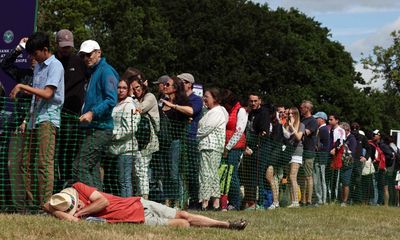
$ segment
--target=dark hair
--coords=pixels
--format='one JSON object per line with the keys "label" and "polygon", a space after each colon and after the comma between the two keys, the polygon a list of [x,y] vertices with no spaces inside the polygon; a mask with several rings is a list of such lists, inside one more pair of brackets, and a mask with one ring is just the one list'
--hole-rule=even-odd
{"label": "dark hair", "polygon": [[333,116],[337,121],[340,121],[340,116],[339,118],[338,114],[334,113],[329,115],[329,116]]}
{"label": "dark hair", "polygon": [[144,75],[140,70],[133,67],[128,67],[125,71],[121,78],[124,79],[128,80],[131,84],[133,81],[134,80],[138,80],[142,82],[144,82],[146,80]]}
{"label": "dark hair", "polygon": [[232,108],[238,101],[238,99],[236,95],[230,90],[228,89],[226,89],[222,91],[222,98],[221,103],[228,111],[228,108]]}
{"label": "dark hair", "polygon": [[360,129],[360,125],[356,122],[353,122],[351,125],[351,130],[354,131],[358,131]]}
{"label": "dark hair", "polygon": [[221,93],[219,89],[220,88],[212,87],[208,89],[205,90],[209,92],[210,92],[211,95],[215,100],[219,105],[221,102]]}
{"label": "dark hair", "polygon": [[184,84],[182,80],[176,76],[172,76],[171,78],[173,81],[173,86],[175,89],[176,90],[175,95],[174,103],[177,103],[188,102],[188,98],[184,89]]}
{"label": "dark hair", "polygon": [[131,88],[129,81],[126,79],[121,78],[119,81],[120,83],[122,81],[126,83],[128,87],[128,92]]}
{"label": "dark hair", "polygon": [[31,35],[26,43],[26,49],[27,53],[31,55],[37,50],[42,50],[45,48],[47,48],[50,52],[50,44],[49,37],[46,33],[42,32],[36,32]]}
{"label": "dark hair", "polygon": [[141,96],[137,97],[135,97],[139,100],[141,100],[148,92],[148,88],[144,83],[144,82],[138,79],[134,79],[134,80],[130,82],[130,86],[133,82],[137,82],[141,87],[142,88],[142,92],[143,92]]}

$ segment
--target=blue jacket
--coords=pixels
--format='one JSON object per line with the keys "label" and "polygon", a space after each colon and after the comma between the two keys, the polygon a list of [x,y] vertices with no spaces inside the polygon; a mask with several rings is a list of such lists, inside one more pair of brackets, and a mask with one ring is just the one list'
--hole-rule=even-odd
{"label": "blue jacket", "polygon": [[113,67],[107,63],[105,58],[101,58],[98,64],[94,66],[89,70],[91,74],[90,80],[87,87],[83,109],[82,110],[82,114],[90,111],[93,112],[93,120],[87,127],[99,129],[113,129],[113,120],[111,115],[113,109],[117,103],[117,88],[119,76]]}

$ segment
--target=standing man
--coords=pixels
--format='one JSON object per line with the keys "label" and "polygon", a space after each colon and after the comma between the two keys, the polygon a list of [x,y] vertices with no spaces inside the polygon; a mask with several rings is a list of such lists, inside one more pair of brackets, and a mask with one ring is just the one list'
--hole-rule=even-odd
{"label": "standing man", "polygon": [[[52,195],[54,184],[54,160],[56,129],[60,127],[60,116],[61,110],[64,100],[64,71],[62,65],[50,51],[50,43],[48,35],[42,32],[36,32],[29,37],[29,39],[25,39],[26,45],[26,51],[39,63],[35,65],[33,79],[33,86],[22,84],[17,84],[11,92],[10,97],[15,98],[18,92],[24,91],[33,95],[29,114],[25,118],[20,126],[20,132],[26,132],[26,137],[24,153],[25,158],[21,167],[21,176],[25,191],[28,206],[34,204],[34,197],[31,190],[33,186],[37,186],[36,205],[43,206]],[[34,185],[31,179],[31,164],[35,164],[34,170],[38,170],[32,175],[37,176],[38,183]],[[36,158],[37,162],[31,163]],[[38,156],[36,154],[38,148]]]}
{"label": "standing man", "polygon": [[264,181],[267,153],[266,154],[267,143],[267,139],[270,134],[270,115],[269,110],[266,106],[262,105],[262,101],[260,95],[255,93],[249,94],[249,103],[250,111],[248,117],[248,121],[246,129],[247,145],[244,155],[248,156],[243,162],[242,177],[245,190],[245,196],[244,200],[246,209],[257,209],[257,199],[262,205],[262,201],[256,197],[263,195],[258,193],[261,193],[264,187]]}
{"label": "standing man", "polygon": [[199,121],[202,116],[203,101],[201,97],[196,95],[193,91],[193,85],[195,82],[193,75],[189,73],[180,73],[177,77],[183,81],[184,85],[184,89],[189,99],[189,103],[192,107],[192,112],[188,112],[184,109],[180,110],[185,114],[190,117],[191,121],[189,130],[187,138],[187,155],[188,159],[187,166],[187,171],[186,176],[188,177],[189,197],[189,208],[194,209],[198,209],[199,201],[198,197],[199,185],[198,179],[199,163],[199,154],[197,138],[196,139],[198,126]]}
{"label": "standing man", "polygon": [[113,107],[117,104],[117,87],[119,76],[113,67],[107,63],[105,58],[102,55],[102,51],[98,43],[92,39],[82,42],[79,53],[90,73],[91,73],[89,83],[87,87],[82,114],[79,118],[80,123],[86,130],[86,136],[81,146],[78,154],[73,164],[73,175],[74,179],[85,183],[96,188],[101,191],[102,189],[102,183],[100,175],[100,164],[101,158],[109,145],[112,138],[113,120],[111,115]]}
{"label": "standing man", "polygon": [[82,59],[74,53],[74,41],[72,32],[66,29],[62,29],[56,33],[57,52],[55,54],[56,58],[62,63],[64,69],[65,99],[61,115],[61,121],[60,136],[63,136],[59,141],[58,166],[59,165],[61,183],[72,178],[72,160],[76,155],[78,151],[79,141],[79,122],[77,118],[80,114],[84,97],[84,86],[86,82],[86,67]]}
{"label": "standing man", "polygon": [[318,127],[318,123],[312,114],[313,106],[312,101],[303,101],[300,107],[301,114],[303,118],[302,121],[305,127],[305,131],[303,137],[303,144],[304,150],[303,154],[304,164],[303,166],[305,179],[304,183],[303,194],[303,204],[307,206],[312,204],[313,186],[313,166],[315,157],[316,135]]}
{"label": "standing man", "polygon": [[326,165],[330,157],[329,151],[330,151],[329,147],[330,145],[329,130],[326,124],[327,118],[327,114],[324,112],[317,112],[314,116],[318,123],[319,127],[317,131],[317,137],[316,152],[317,150],[314,166],[313,177],[315,192],[317,199],[317,203],[315,204],[321,205],[326,204],[327,189],[326,186],[325,173]]}

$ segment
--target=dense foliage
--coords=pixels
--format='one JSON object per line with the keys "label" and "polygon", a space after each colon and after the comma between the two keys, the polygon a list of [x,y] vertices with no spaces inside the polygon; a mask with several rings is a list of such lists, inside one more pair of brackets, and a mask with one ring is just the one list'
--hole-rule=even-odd
{"label": "dense foliage", "polygon": [[[107,59],[121,73],[129,66],[134,66],[143,70],[148,79],[152,81],[166,73],[173,75],[182,72],[191,72],[199,83],[207,87],[211,85],[230,89],[237,93],[239,97],[244,98],[251,92],[261,92],[267,102],[298,106],[302,100],[309,99],[315,103],[315,109],[338,114],[346,121],[357,121],[366,128],[399,129],[400,124],[396,121],[400,115],[399,98],[391,92],[364,91],[353,86],[356,82],[364,83],[359,73],[355,72],[352,58],[340,43],[331,40],[329,30],[313,19],[294,9],[287,10],[279,9],[272,11],[266,6],[243,0],[149,0],[145,1],[135,0],[39,0],[38,30],[47,31],[53,34],[59,29],[66,28],[73,30],[77,49],[82,41],[92,37],[99,42]],[[398,87],[391,80],[388,85]]]}

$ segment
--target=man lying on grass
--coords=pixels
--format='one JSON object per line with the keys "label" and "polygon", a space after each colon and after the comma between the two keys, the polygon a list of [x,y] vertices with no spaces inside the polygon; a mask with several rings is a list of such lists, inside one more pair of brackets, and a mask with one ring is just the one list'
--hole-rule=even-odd
{"label": "man lying on grass", "polygon": [[128,223],[143,223],[149,225],[163,225],[185,227],[193,226],[200,227],[210,227],[223,228],[237,230],[242,230],[246,227],[248,222],[245,220],[230,222],[216,220],[203,216],[174,209],[152,201],[146,200],[140,197],[130,197],[124,198],[98,191],[94,188],[77,181],[71,188],[67,188],[58,193],[53,195],[48,202],[44,205],[44,209],[49,213],[58,218],[64,220],[76,221],[90,217],[97,217],[111,223],[127,222]]}

